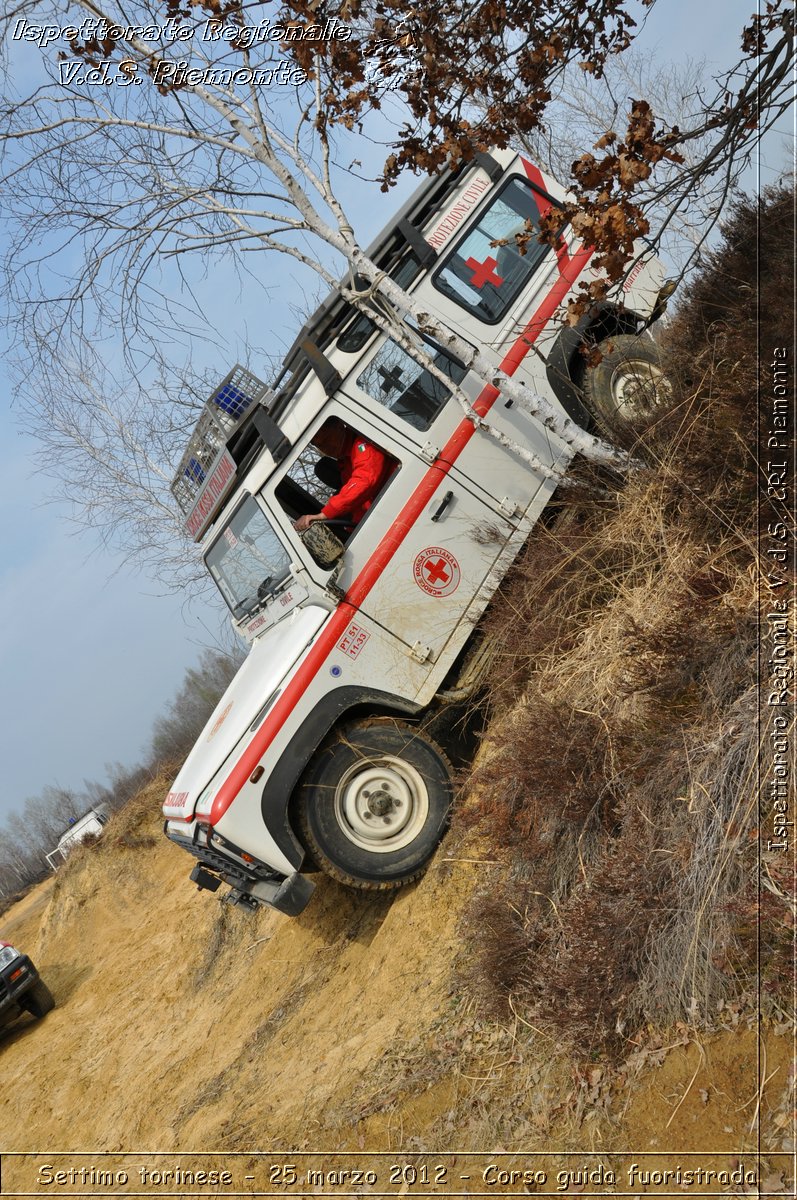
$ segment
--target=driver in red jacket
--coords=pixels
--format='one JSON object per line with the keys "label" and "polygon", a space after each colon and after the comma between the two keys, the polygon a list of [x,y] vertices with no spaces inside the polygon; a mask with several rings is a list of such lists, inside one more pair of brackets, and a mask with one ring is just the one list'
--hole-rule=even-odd
{"label": "driver in red jacket", "polygon": [[295,523],[296,531],[303,532],[315,520],[349,518],[352,525],[356,525],[369,509],[375,496],[389,477],[395,464],[387,454],[335,416],[325,422],[312,439],[312,444],[326,456],[336,460],[342,484],[338,492],[331,497],[318,514],[301,516]]}

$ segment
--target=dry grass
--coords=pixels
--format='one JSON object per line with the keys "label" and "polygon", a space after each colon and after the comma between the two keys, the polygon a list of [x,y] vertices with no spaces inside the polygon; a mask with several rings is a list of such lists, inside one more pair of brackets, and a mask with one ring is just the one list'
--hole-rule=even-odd
{"label": "dry grass", "polygon": [[[622,1047],[635,1029],[648,1020],[710,1022],[720,1007],[754,988],[756,917],[761,916],[760,964],[775,1007],[789,1005],[788,934],[794,882],[781,874],[762,903],[757,893],[756,573],[756,413],[757,329],[749,291],[756,284],[747,248],[756,234],[755,209],[741,205],[727,234],[732,240],[698,281],[666,336],[675,385],[673,406],[640,432],[635,451],[647,464],[610,498],[566,510],[552,527],[538,528],[488,618],[487,634],[496,647],[489,701],[494,722],[471,782],[476,798],[461,819],[484,827],[510,865],[505,884],[476,900],[472,920],[479,931],[470,981],[491,1012],[507,1014],[516,1003],[542,1026],[574,1040],[582,1054]],[[759,251],[773,253],[771,278],[764,273],[761,304],[779,305],[778,226],[788,219],[788,196],[772,197],[768,233]],[[777,311],[771,324],[773,340],[787,316]]]}
{"label": "dry grass", "polygon": [[141,850],[151,850],[159,844],[162,821],[161,804],[175,773],[174,764],[167,764],[143,788],[112,815],[101,835],[89,838],[72,849],[67,860],[56,871],[53,889],[54,910],[57,911],[60,897],[68,897],[77,886],[76,879],[94,864],[113,862],[113,868],[121,873],[130,872],[140,877],[137,861],[131,857],[126,860],[120,857],[120,852],[129,851],[131,855]]}
{"label": "dry grass", "polygon": [[0,916],[4,915],[15,905],[25,898],[34,888],[38,886],[38,882],[28,885],[17,892],[0,898]]}

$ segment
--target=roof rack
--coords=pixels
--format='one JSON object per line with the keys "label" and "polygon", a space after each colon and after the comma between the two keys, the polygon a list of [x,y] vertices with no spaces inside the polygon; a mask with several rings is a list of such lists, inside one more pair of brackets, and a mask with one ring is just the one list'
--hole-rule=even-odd
{"label": "roof rack", "polygon": [[171,485],[171,491],[184,515],[188,516],[194,511],[214,473],[217,463],[225,451],[227,440],[246,415],[257,404],[266,406],[275,394],[265,383],[241,365],[237,364],[213,392],[204,405]]}

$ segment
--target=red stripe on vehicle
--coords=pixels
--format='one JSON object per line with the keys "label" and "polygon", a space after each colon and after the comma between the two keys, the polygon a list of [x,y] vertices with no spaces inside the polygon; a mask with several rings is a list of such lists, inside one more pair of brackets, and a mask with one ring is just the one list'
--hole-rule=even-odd
{"label": "red stripe on vehicle", "polygon": [[[450,437],[437,460],[420,482],[333,614],[264,723],[259,729],[213,800],[209,820],[214,826],[228,809],[272,743],[375,584],[475,432],[475,425],[466,417]],[[513,375],[589,260],[592,250],[580,249],[568,262],[567,266],[501,363],[499,368],[507,375]],[[501,393],[495,386],[487,385],[472,406],[479,416],[485,416]]]}
{"label": "red stripe on vehicle", "polygon": [[[547,191],[544,180],[539,168],[521,156],[521,161],[530,182],[537,188]],[[555,250],[560,272],[564,273],[569,268],[572,261],[565,241],[562,237],[557,244]],[[540,216],[544,215],[552,208],[552,202],[543,196],[539,196],[534,193]]]}
{"label": "red stripe on vehicle", "polygon": [[571,289],[576,280],[587,264],[593,252],[591,248],[582,247],[569,258],[563,267],[560,261],[560,274],[547,296],[501,363],[502,370],[509,375],[513,374],[525,357],[534,341],[540,336],[548,322]]}
{"label": "red stripe on vehicle", "polygon": [[[521,156],[521,161],[528,178],[533,185],[544,193],[547,193],[547,189],[539,168]],[[551,202],[546,195],[533,194],[541,217],[551,209]]]}

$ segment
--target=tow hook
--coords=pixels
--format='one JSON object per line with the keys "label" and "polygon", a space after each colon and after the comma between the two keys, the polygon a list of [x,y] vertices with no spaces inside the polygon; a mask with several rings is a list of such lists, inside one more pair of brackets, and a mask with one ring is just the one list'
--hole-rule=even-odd
{"label": "tow hook", "polygon": [[234,907],[240,907],[250,911],[257,911],[260,906],[258,902],[254,897],[233,888],[223,897],[224,901]]}

